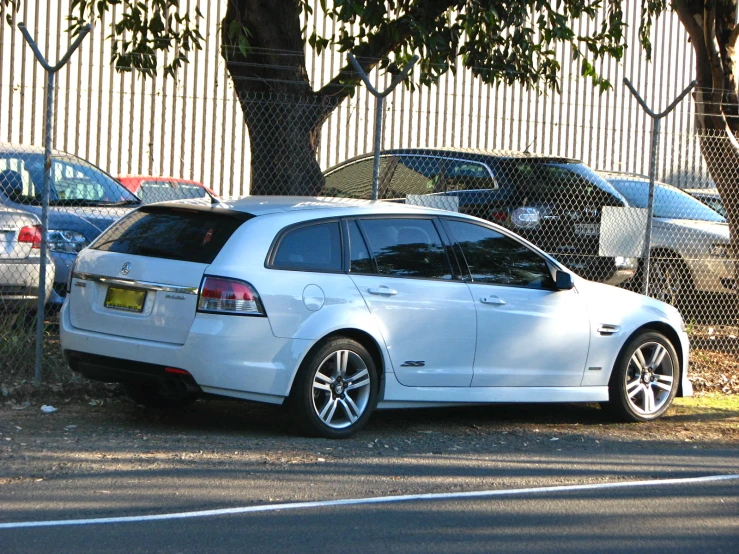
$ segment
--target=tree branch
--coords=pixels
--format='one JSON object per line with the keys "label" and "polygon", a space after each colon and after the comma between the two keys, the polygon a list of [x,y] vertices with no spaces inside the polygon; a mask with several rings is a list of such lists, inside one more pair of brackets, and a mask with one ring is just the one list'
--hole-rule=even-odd
{"label": "tree branch", "polygon": [[[368,73],[377,66],[381,59],[400,46],[411,36],[418,21],[429,23],[437,21],[454,3],[448,0],[420,0],[409,12],[397,19],[392,26],[386,26],[352,51],[363,70]],[[349,95],[352,89],[360,80],[351,63],[347,62],[332,79],[317,92],[318,95],[331,100],[326,104],[336,105]]]}

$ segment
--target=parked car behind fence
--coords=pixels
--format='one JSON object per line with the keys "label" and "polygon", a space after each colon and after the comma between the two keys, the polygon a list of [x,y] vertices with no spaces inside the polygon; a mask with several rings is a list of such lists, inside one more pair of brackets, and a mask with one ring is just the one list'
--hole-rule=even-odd
{"label": "parked car behind fence", "polygon": [[[41,232],[40,221],[34,214],[0,205],[0,313],[19,312],[32,313],[36,311],[38,304]],[[54,280],[54,265],[49,262],[47,266],[46,297],[48,302]]]}
{"label": "parked car behind fence", "polygon": [[[627,203],[623,196],[602,178],[580,161],[570,159],[517,152],[409,148],[384,151],[380,158],[379,199],[405,199],[409,202],[450,209],[492,221],[514,231],[556,257],[570,268],[587,278],[612,284],[618,284],[634,277],[637,260],[630,256],[600,255],[601,221],[605,207],[625,207]],[[360,198],[371,198],[373,155],[367,154],[349,160],[325,171],[324,195]]]}
{"label": "parked car behind fence", "polygon": [[[76,156],[55,150],[52,156],[51,179],[50,188],[48,245],[55,268],[53,286],[50,297],[50,305],[60,306],[66,293],[68,277],[77,254],[111,224],[132,209],[140,205],[141,201],[112,177],[99,168]],[[41,198],[44,176],[44,151],[41,147],[7,144],[0,144],[0,204],[41,217]]]}
{"label": "parked car behind fence", "polygon": [[138,196],[145,205],[156,202],[208,198],[214,199],[218,197],[216,193],[199,181],[170,177],[130,175],[118,176],[119,181],[130,191]]}
{"label": "parked car behind fence", "polygon": [[[652,255],[650,278],[650,295],[675,305],[683,305],[695,301],[695,291],[713,293],[736,294],[734,267],[729,255],[730,232],[725,218],[690,195],[673,186],[657,182],[654,188],[654,215],[650,248]],[[648,208],[649,179],[645,176],[610,172],[600,172],[635,208]]]}

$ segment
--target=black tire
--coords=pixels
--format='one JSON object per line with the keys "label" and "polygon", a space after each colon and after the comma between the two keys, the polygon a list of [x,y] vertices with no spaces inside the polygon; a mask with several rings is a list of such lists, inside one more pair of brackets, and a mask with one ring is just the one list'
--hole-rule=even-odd
{"label": "black tire", "polygon": [[378,390],[378,373],[373,359],[365,347],[356,341],[345,337],[333,337],[318,345],[308,354],[297,373],[288,402],[294,422],[303,433],[308,435],[336,439],[349,437],[364,427],[376,405]]}
{"label": "black tire", "polygon": [[177,392],[164,391],[157,387],[152,385],[134,384],[127,384],[126,388],[131,398],[136,402],[150,408],[165,409],[182,409],[191,405],[197,400],[199,395],[196,393],[185,391],[175,391]]}
{"label": "black tire", "polygon": [[684,262],[673,254],[669,257],[657,252],[651,261],[649,292],[650,296],[681,309],[694,298],[695,287],[690,272]]}
{"label": "black tire", "polygon": [[676,394],[680,380],[680,368],[677,354],[671,342],[661,333],[650,331],[638,334],[625,344],[617,360],[612,372],[609,384],[609,402],[604,406],[620,421],[636,422],[650,421],[660,417],[668,410]]}

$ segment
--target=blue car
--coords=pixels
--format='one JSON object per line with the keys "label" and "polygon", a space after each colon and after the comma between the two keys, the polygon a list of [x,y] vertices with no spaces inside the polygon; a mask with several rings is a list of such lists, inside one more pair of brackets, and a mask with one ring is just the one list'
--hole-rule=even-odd
{"label": "blue car", "polygon": [[[131,210],[141,205],[141,200],[104,171],[82,159],[64,152],[54,151],[52,159],[48,230],[50,255],[55,265],[55,278],[49,304],[57,307],[62,304],[66,291],[68,277],[77,254],[110,225]],[[43,148],[23,145],[0,144],[0,204],[28,212],[41,218],[41,197],[44,175],[44,153]]]}

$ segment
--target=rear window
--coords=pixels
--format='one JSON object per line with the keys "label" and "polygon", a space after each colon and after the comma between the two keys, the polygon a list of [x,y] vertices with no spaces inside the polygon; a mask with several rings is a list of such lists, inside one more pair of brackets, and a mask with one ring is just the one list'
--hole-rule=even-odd
{"label": "rear window", "polygon": [[215,257],[237,228],[246,220],[253,217],[247,214],[219,211],[156,207],[145,207],[131,213],[117,222],[95,241],[91,247],[96,250],[209,264]]}

